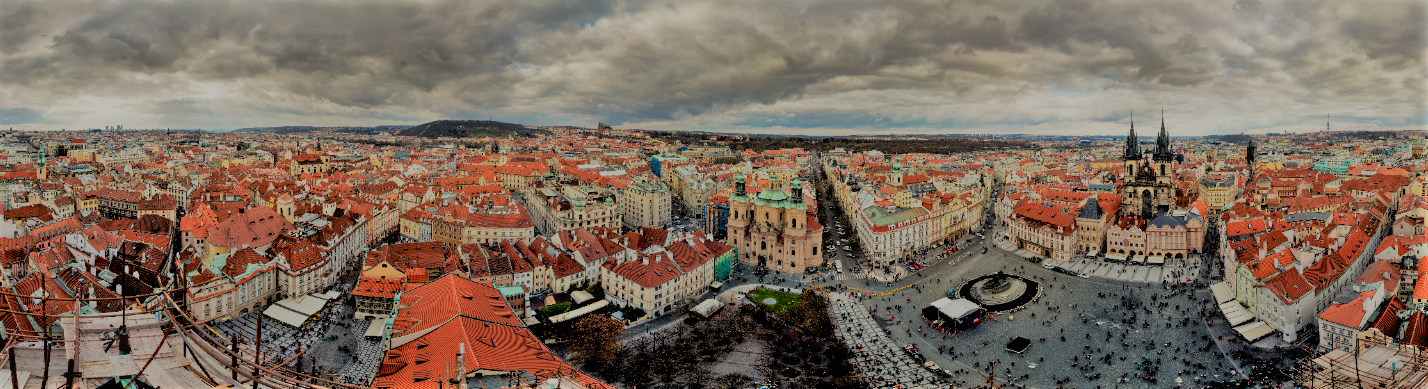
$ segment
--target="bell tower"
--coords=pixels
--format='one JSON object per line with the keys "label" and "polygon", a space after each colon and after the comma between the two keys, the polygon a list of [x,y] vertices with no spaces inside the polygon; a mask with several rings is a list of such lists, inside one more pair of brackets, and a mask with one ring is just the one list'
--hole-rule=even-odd
{"label": "bell tower", "polygon": [[1164,123],[1164,114],[1162,109],[1162,121],[1160,130],[1156,142],[1156,148],[1153,158],[1154,163],[1153,165],[1155,181],[1157,184],[1168,185],[1172,182],[1171,177],[1174,173],[1174,165],[1176,158],[1175,154],[1171,146],[1170,139]]}
{"label": "bell tower", "polygon": [[1250,171],[1251,178],[1254,176],[1255,162],[1257,146],[1255,142],[1253,137],[1249,137],[1248,144],[1247,143],[1245,158]]}
{"label": "bell tower", "polygon": [[[741,171],[736,174],[734,183],[735,189],[735,195],[729,199],[730,215],[727,226],[732,229],[736,228],[741,231],[749,226],[751,218],[750,209],[750,202],[746,190],[744,173]],[[730,234],[730,239],[738,239],[732,230]]]}
{"label": "bell tower", "polygon": [[803,236],[807,229],[807,216],[804,205],[802,192],[803,184],[801,180],[796,177],[789,183],[789,189],[790,195],[789,202],[789,206],[783,210],[783,226],[785,234],[795,236]]}
{"label": "bell tower", "polygon": [[48,179],[48,170],[46,158],[47,150],[47,144],[42,140],[40,150],[39,148],[38,162],[36,166],[36,175],[38,179]]}
{"label": "bell tower", "polygon": [[1139,173],[1136,169],[1140,166],[1138,162],[1142,159],[1142,153],[1140,150],[1136,133],[1134,128],[1133,112],[1130,127],[1127,137],[1122,158],[1124,162],[1126,177],[1134,177]]}

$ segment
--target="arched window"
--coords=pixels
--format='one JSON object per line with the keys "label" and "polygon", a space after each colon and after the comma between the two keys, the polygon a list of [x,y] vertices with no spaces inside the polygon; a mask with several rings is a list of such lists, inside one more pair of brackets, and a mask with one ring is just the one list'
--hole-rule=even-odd
{"label": "arched window", "polygon": [[1164,164],[1160,165],[1160,172],[1162,176],[1165,175],[1166,175],[1166,169]]}
{"label": "arched window", "polygon": [[791,219],[791,225],[793,228],[797,228],[797,219],[795,218],[796,219]]}
{"label": "arched window", "polygon": [[761,250],[767,250],[767,246],[766,242],[760,242],[761,246]]}

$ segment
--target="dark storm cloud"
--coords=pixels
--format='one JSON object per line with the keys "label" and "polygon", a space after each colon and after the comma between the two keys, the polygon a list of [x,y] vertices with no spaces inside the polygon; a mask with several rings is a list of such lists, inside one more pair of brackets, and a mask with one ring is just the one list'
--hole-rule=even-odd
{"label": "dark storm cloud", "polygon": [[[413,120],[494,115],[544,124],[580,124],[591,119],[666,127],[773,126],[817,128],[884,127],[962,128],[975,123],[1037,124],[1102,120],[1123,115],[1121,106],[1179,103],[1187,110],[1230,116],[1262,114],[1268,104],[1295,103],[1298,116],[1340,101],[1373,108],[1383,118],[1422,115],[1424,6],[1417,2],[1109,1],[725,1],[645,2],[579,1],[474,2],[318,1],[195,2],[52,0],[8,2],[0,7],[0,85],[22,109],[68,108],[94,101],[111,103],[98,114],[212,125],[269,116],[323,123],[362,124],[359,120]],[[1394,104],[1372,104],[1394,94]]]}

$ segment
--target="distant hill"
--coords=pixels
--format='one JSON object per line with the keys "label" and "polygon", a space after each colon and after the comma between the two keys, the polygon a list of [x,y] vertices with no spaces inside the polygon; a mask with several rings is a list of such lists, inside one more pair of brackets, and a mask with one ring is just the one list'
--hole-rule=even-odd
{"label": "distant hill", "polygon": [[1247,135],[1241,134],[1235,134],[1231,135],[1214,135],[1206,137],[1212,140],[1216,140],[1227,143],[1233,143],[1242,145],[1247,144],[1251,137]]}
{"label": "distant hill", "polygon": [[550,134],[544,130],[526,128],[522,125],[518,124],[481,120],[439,120],[401,130],[397,135],[404,136],[414,136],[427,138],[450,137],[454,138],[493,137],[497,138],[504,137],[514,134],[521,137],[535,136],[541,134]]}

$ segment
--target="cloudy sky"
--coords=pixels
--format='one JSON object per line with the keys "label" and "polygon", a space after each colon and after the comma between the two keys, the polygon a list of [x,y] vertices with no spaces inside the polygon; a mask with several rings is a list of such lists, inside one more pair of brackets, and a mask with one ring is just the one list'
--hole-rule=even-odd
{"label": "cloudy sky", "polygon": [[0,2],[0,126],[43,130],[124,127],[230,129],[256,126],[417,124],[432,120],[488,118],[525,124],[594,126],[600,120],[625,128],[814,134],[983,133],[1123,134],[1133,109],[1147,132],[1163,109],[1173,135],[1319,131],[1330,113],[1336,129],[1423,129],[1428,121],[1425,10],[1423,1],[1292,1],[1258,0],[1126,1],[892,1],[707,0],[660,2],[544,1],[163,1],[9,0]]}

